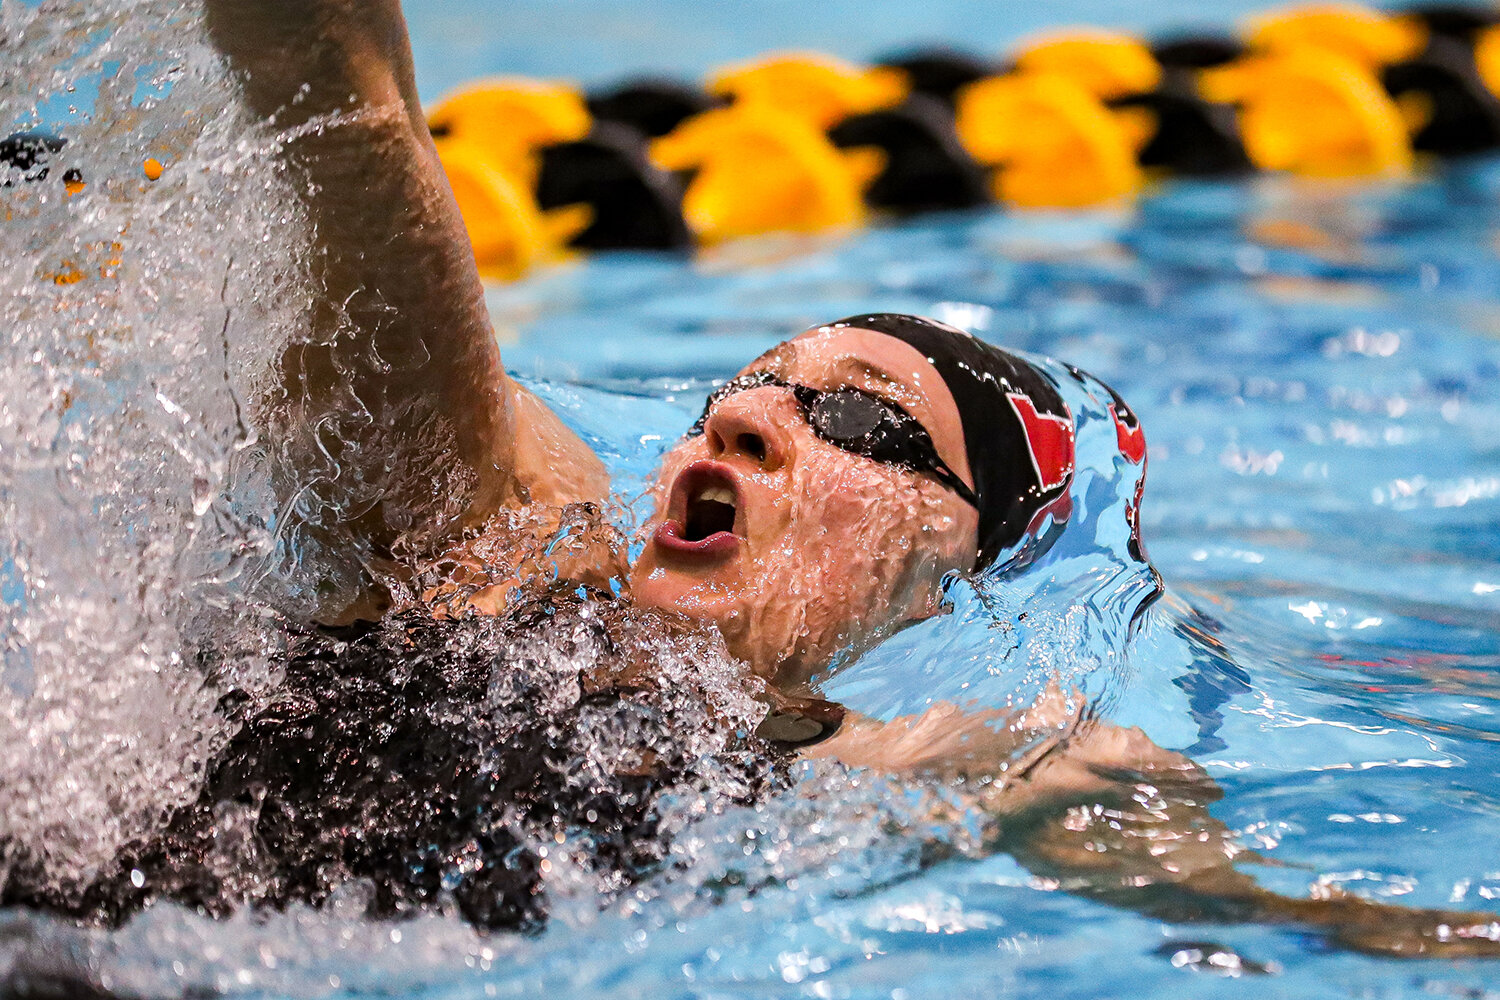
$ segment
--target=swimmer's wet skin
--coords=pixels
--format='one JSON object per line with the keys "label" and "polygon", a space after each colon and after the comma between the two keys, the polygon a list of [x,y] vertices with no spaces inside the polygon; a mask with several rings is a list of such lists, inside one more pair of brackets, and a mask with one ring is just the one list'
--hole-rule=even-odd
{"label": "swimmer's wet skin", "polygon": [[[317,618],[381,619],[340,632],[293,630],[286,681],[267,701],[227,695],[222,710],[242,727],[209,770],[200,796],[87,885],[57,885],[10,844],[2,900],[109,922],[159,898],[222,914],[239,906],[322,901],[344,881],[364,877],[376,884],[375,913],[404,913],[450,900],[480,926],[526,928],[543,919],[544,857],[525,848],[535,832],[595,835],[594,865],[632,876],[661,857],[652,808],[660,791],[691,782],[722,755],[733,801],[767,793],[777,760],[796,750],[890,773],[944,781],[990,824],[989,844],[1089,895],[1174,920],[1294,923],[1346,946],[1391,955],[1500,955],[1500,925],[1491,914],[1412,910],[1341,896],[1295,900],[1263,890],[1233,864],[1244,853],[1206,808],[1219,791],[1194,762],[1096,718],[1062,689],[1004,716],[945,705],[889,724],[852,716],[816,699],[811,679],[837,655],[853,656],[903,626],[942,613],[945,582],[956,573],[1019,567],[1042,552],[1069,521],[1076,425],[1047,369],[924,319],[875,313],[813,328],[752,362],[732,390],[711,399],[700,427],[665,455],[643,555],[627,572],[603,543],[540,564],[522,543],[571,517],[595,515],[608,486],[600,463],[547,409],[505,377],[482,303],[476,267],[417,104],[400,10],[392,0],[208,0],[209,27],[255,110],[287,129],[283,152],[318,236],[317,277],[328,302],[308,342],[289,345],[279,361],[278,392],[255,413],[262,434],[283,434],[300,461],[281,488],[319,490],[327,532],[358,533],[365,592],[331,592]],[[662,678],[632,658],[666,633],[722,644],[744,665],[742,692],[708,688],[709,676]],[[540,764],[600,731],[621,734],[610,766],[584,783]],[[592,652],[540,674],[500,638],[518,631],[544,660],[559,619],[589,624],[566,632]],[[424,568],[482,552],[488,592],[427,586]],[[546,592],[613,575],[627,577],[629,602],[569,603]],[[1145,455],[1138,423],[1114,398],[1119,456],[1141,482]],[[326,476],[316,428],[339,436],[341,477]],[[444,598],[439,617],[419,599],[424,589]],[[357,416],[344,410],[348,390],[366,405]]]}

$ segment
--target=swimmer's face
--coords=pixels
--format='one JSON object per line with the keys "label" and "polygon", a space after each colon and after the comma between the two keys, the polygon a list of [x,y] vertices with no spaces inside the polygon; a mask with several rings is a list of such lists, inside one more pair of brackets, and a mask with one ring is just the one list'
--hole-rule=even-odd
{"label": "swimmer's face", "polygon": [[[816,435],[790,387],[763,384],[726,395],[709,410],[701,433],[683,439],[666,456],[653,488],[656,510],[646,527],[647,543],[629,578],[635,602],[718,623],[732,653],[750,663],[757,673],[787,686],[804,681],[843,649],[858,653],[903,623],[928,617],[939,608],[941,580],[948,572],[971,568],[976,554],[977,511],[936,478],[843,450]],[[965,484],[972,485],[958,408],[936,369],[914,347],[887,335],[854,327],[808,331],[759,358],[743,371],[825,391],[852,387],[898,404],[929,432],[938,455]]]}

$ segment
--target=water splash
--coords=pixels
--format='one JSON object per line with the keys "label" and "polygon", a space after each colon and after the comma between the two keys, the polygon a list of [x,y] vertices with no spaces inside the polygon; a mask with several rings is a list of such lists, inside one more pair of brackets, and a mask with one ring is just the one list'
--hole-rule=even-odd
{"label": "water splash", "polygon": [[[193,4],[143,0],[138,2],[6,4],[0,10],[0,121],[37,124],[35,115],[97,80],[97,94],[60,124],[68,143],[46,180],[0,189],[6,217],[0,228],[0,323],[8,331],[0,350],[0,635],[5,683],[0,689],[0,808],[7,835],[60,871],[87,872],[190,793],[202,763],[226,735],[214,708],[222,683],[264,688],[275,637],[258,623],[265,605],[250,598],[277,554],[275,511],[246,410],[272,346],[302,319],[298,266],[283,248],[297,244],[302,225],[263,144],[237,110],[228,80],[204,41]],[[207,641],[226,654],[218,677],[208,684],[191,651]],[[168,165],[155,183],[142,170],[147,156]],[[76,169],[86,187],[69,196],[62,177]]]}

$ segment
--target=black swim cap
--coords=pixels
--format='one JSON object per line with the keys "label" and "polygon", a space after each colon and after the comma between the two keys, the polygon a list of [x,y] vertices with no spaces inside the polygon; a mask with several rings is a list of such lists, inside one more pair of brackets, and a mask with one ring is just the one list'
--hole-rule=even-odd
{"label": "black swim cap", "polygon": [[1065,521],[1070,506],[1066,500],[1075,465],[1073,417],[1053,382],[1035,366],[956,328],[917,316],[885,313],[850,316],[828,325],[833,328],[848,327],[875,331],[905,342],[921,352],[944,379],[959,409],[973,485],[979,498],[978,556],[975,568],[981,570],[1039,526],[1041,515],[1050,511],[1057,522]]}

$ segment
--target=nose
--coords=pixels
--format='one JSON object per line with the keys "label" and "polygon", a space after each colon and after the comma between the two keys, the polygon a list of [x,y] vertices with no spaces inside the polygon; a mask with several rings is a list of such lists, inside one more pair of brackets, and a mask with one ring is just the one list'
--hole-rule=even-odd
{"label": "nose", "polygon": [[766,387],[737,393],[719,402],[710,413],[704,425],[704,433],[711,457],[724,461],[740,459],[750,462],[761,471],[776,471],[786,464],[790,455],[791,437],[786,428],[794,403],[785,389]]}

